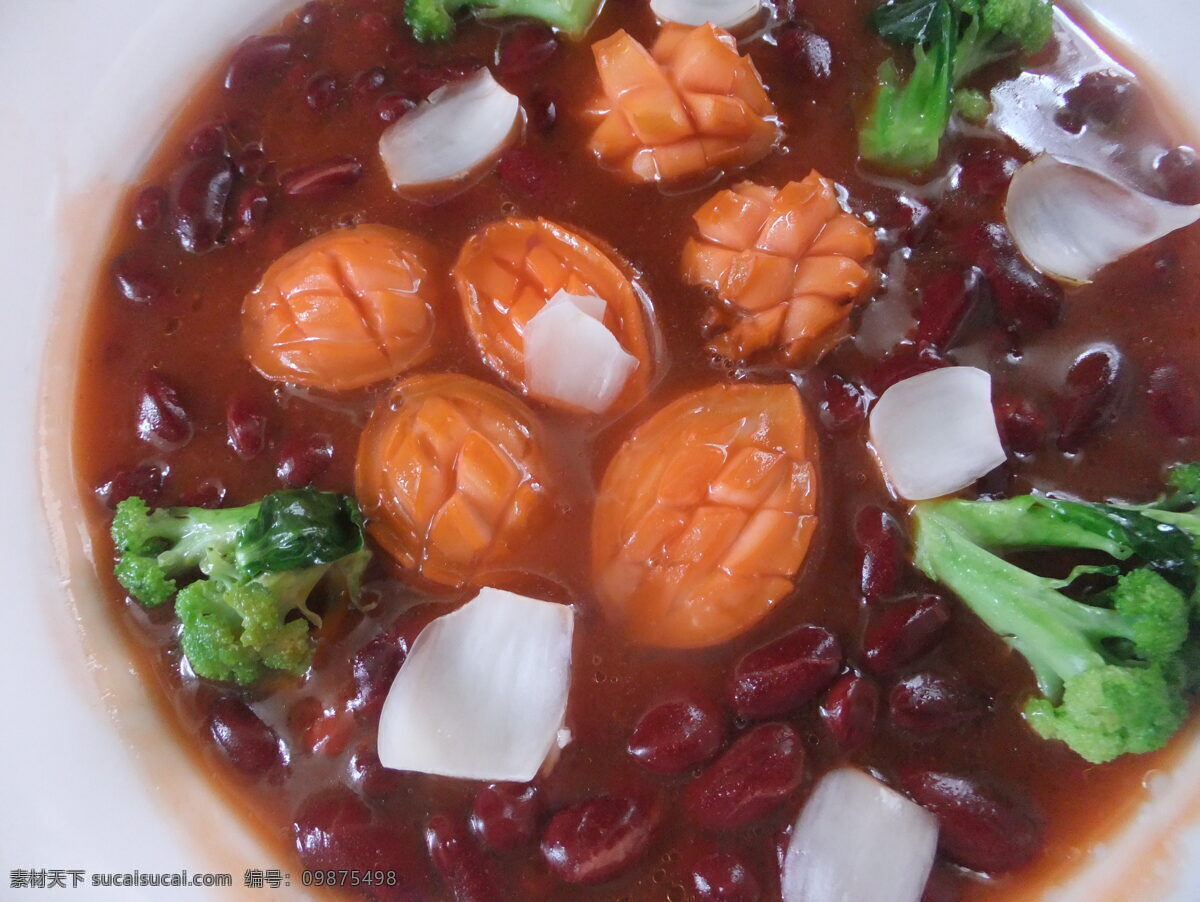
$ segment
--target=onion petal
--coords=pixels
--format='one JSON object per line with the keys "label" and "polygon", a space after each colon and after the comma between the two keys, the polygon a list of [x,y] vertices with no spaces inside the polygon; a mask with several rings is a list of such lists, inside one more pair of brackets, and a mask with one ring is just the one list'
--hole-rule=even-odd
{"label": "onion petal", "polygon": [[963,489],[1007,459],[1000,439],[991,400],[991,376],[985,371],[971,367],[949,367],[926,372],[901,381],[887,389],[875,405],[870,416],[871,445],[889,481],[900,497],[915,501],[938,497]]}
{"label": "onion petal", "polygon": [[760,0],[651,0],[650,5],[652,10],[661,21],[697,26],[709,23],[721,28],[731,28],[748,20],[757,13],[761,5]]}
{"label": "onion petal", "polygon": [[438,88],[425,101],[384,130],[379,142],[380,154],[394,189],[414,188],[463,178],[480,170],[483,165],[497,157],[511,136],[518,121],[520,110],[520,101],[496,82],[486,67],[461,81]]}
{"label": "onion petal", "polygon": [[385,699],[378,728],[378,756],[384,767],[467,779],[527,782],[535,777],[551,750],[557,748],[567,703],[570,676],[573,623],[573,608],[491,588],[483,588],[471,602],[431,622],[419,635]]}
{"label": "onion petal", "polygon": [[626,382],[638,365],[638,360],[623,349],[616,337],[602,322],[605,306],[603,299],[587,296],[575,296],[560,291],[526,323],[523,333],[526,381],[531,394],[542,399],[564,403],[594,413],[605,411],[620,394]]}
{"label": "onion petal", "polygon": [[785,902],[919,902],[935,859],[939,825],[932,814],[862,771],[844,767],[826,774],[818,783],[796,821],[783,863],[782,896]]}
{"label": "onion petal", "polygon": [[1058,279],[1077,283],[1088,282],[1102,268],[1126,255],[1200,219],[1200,206],[1179,205],[1147,195],[1098,172],[1046,154],[1023,165],[1012,178],[1005,206],[1007,225],[1019,250],[1032,265]]}

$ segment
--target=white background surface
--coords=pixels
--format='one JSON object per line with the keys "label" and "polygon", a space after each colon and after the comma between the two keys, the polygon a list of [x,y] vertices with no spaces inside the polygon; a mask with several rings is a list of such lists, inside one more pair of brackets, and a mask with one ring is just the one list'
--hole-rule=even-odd
{"label": "white background surface", "polygon": [[[239,886],[243,868],[279,866],[204,791],[204,782],[187,778],[181,760],[147,711],[130,668],[92,632],[86,646],[53,564],[52,546],[39,498],[37,404],[51,306],[67,290],[85,301],[83,279],[96,264],[86,254],[109,223],[116,186],[135,173],[171,105],[186,93],[187,85],[235,36],[270,22],[283,0],[0,0],[0,270],[4,291],[0,301],[0,560],[4,565],[0,631],[0,898],[41,898],[42,891],[9,891],[9,871],[14,868],[80,868],[90,871],[225,870]],[[1095,0],[1090,5],[1104,15],[1175,85],[1188,85],[1183,101],[1200,123],[1200,100],[1194,58],[1200,15],[1194,0]],[[87,890],[78,898],[262,898],[269,891]],[[1180,889],[1177,899],[1200,899],[1200,861],[1191,885]],[[47,385],[71,363],[51,356]],[[64,411],[48,419],[52,443],[66,420]],[[56,326],[56,335],[71,337],[69,315]],[[73,229],[64,232],[61,213],[70,208]],[[115,729],[110,709],[120,710],[120,730]]]}

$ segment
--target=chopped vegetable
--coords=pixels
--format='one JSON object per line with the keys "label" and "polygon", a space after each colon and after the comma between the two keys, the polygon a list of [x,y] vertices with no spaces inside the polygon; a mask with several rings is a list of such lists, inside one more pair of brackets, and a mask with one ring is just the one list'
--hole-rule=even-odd
{"label": "chopped vegetable", "polygon": [[1130,253],[1200,219],[1200,206],[1185,206],[1154,198],[1100,173],[1044,154],[1023,165],[1012,178],[1005,206],[1007,225],[1018,248],[1029,262],[1049,275],[1071,282],[1088,282],[1101,269]]}
{"label": "chopped vegetable", "polygon": [[[336,580],[355,601],[360,577],[370,555],[364,546],[361,516],[352,498],[343,495],[302,489],[274,492],[259,502],[236,508],[213,510],[180,506],[151,511],[142,499],[134,496],[118,504],[111,532],[119,556],[115,571],[118,582],[148,608],[167,602],[178,591],[175,607],[182,626],[180,642],[194,673],[209,679],[251,683],[270,668],[302,676],[312,661],[309,625],[320,620],[306,605],[318,583]],[[198,576],[180,590],[180,581]]]}
{"label": "chopped vegetable", "polygon": [[663,408],[635,430],[609,463],[598,492],[593,524],[593,568],[596,590],[605,612],[636,641],[649,645],[684,648],[715,645],[748,630],[789,595],[816,528],[818,483],[816,435],[810,425],[798,391],[790,384],[765,385],[737,383],[720,384],[689,393]]}
{"label": "chopped vegetable", "polygon": [[[1042,695],[1026,702],[1025,715],[1031,726],[1046,738],[1059,739],[1088,761],[1101,763],[1127,753],[1149,752],[1162,747],[1181,726],[1186,714],[1184,687],[1188,676],[1185,660],[1193,657],[1196,640],[1189,637],[1189,621],[1200,565],[1200,463],[1176,468],[1170,476],[1177,493],[1163,501],[1139,507],[1072,501],[1033,494],[999,501],[950,501],[921,503],[915,507],[916,563],[924,573],[954,590],[981,619],[1029,661]],[[1064,579],[1043,578],[997,555],[1006,549],[1088,549],[1113,559],[1111,565],[1079,567]],[[1074,588],[1080,601],[1061,592],[1083,576],[1105,581],[1101,589]]]}
{"label": "chopped vegetable", "polygon": [[891,485],[901,497],[916,501],[939,497],[961,490],[1007,460],[997,428],[991,396],[991,376],[985,371],[971,367],[945,367],[905,379],[887,389],[869,415],[872,447]]}
{"label": "chopped vegetable", "polygon": [[720,28],[729,29],[748,21],[758,13],[762,6],[760,0],[651,0],[651,9],[661,21],[693,26],[698,26],[710,23]]}
{"label": "chopped vegetable", "polygon": [[861,770],[842,768],[829,772],[818,781],[794,825],[783,864],[782,893],[783,902],[849,902],[854,899],[875,902],[920,902],[937,850],[939,828],[934,815]]}
{"label": "chopped vegetable", "polygon": [[[473,235],[465,244],[454,267],[455,282],[471,334],[486,363],[503,378],[525,393],[538,395],[541,400],[578,409],[587,405],[532,388],[525,330],[558,292],[597,299],[601,307],[600,321],[619,346],[615,350],[634,359],[637,365],[624,379],[621,391],[603,406],[628,407],[644,396],[654,371],[651,333],[647,305],[626,272],[629,268],[579,234],[548,220],[509,219],[495,222]],[[608,361],[617,367],[622,357],[614,353]]]}
{"label": "chopped vegetable", "polygon": [[571,673],[573,608],[492,588],[483,588],[471,602],[431,622],[417,637],[384,702],[378,730],[378,757],[384,767],[475,780],[527,782],[533,779],[558,741],[566,710]]}
{"label": "chopped vegetable", "polygon": [[430,354],[439,294],[429,273],[438,257],[433,247],[414,235],[377,224],[331,230],[292,249],[272,263],[255,289],[244,300],[241,318],[243,350],[248,360],[265,378],[333,391],[353,390],[388,379],[423,361]]}
{"label": "chopped vegetable", "polygon": [[465,10],[481,18],[508,17],[526,17],[539,20],[575,38],[581,37],[593,21],[600,5],[600,0],[406,0],[405,17],[417,39],[423,42],[446,40],[455,33],[455,16]]}
{"label": "chopped vegetable", "polygon": [[401,382],[380,400],[360,440],[356,469],[356,491],[372,537],[403,567],[437,583],[454,586],[481,579],[489,570],[509,564],[524,548],[548,514],[551,471],[545,455],[541,428],[532,412],[510,393],[464,375],[417,375]]}
{"label": "chopped vegetable", "polygon": [[520,100],[497,83],[489,70],[484,68],[462,80],[437,89],[415,108],[388,127],[379,139],[380,155],[393,186],[396,190],[422,188],[456,181],[461,188],[472,174],[483,175],[485,165],[495,160],[515,133],[520,120]]}
{"label": "chopped vegetable", "polygon": [[[620,394],[628,378],[639,365],[638,359],[623,351],[618,340],[603,323],[605,306],[602,300],[588,296],[578,297],[560,290],[527,324],[523,335],[528,389],[533,396],[598,413],[608,409]],[[598,311],[591,302],[599,301]]]}
{"label": "chopped vegetable", "polygon": [[690,238],[684,248],[682,263],[684,280],[712,288],[726,308],[715,312],[713,319],[727,327],[709,345],[716,354],[740,362],[762,350],[777,350],[787,362],[813,361],[846,333],[846,325],[855,301],[870,279],[865,265],[875,251],[875,238],[871,229],[839,205],[835,184],[814,171],[800,182],[790,182],[781,189],[745,182],[717,193],[693,215],[700,238]]}
{"label": "chopped vegetable", "polygon": [[[935,162],[954,106],[955,89],[986,65],[1011,55],[1035,53],[1051,38],[1053,6],[1050,0],[889,0],[877,8],[871,20],[876,33],[892,43],[913,48],[914,63],[906,80],[894,60],[886,60],[878,71],[876,92],[860,130],[859,151],[866,160],[890,168],[917,172]],[[968,114],[979,114],[979,106],[972,102]]]}
{"label": "chopped vegetable", "polygon": [[622,29],[592,45],[602,89],[591,111],[602,118],[590,141],[590,147],[602,163],[644,182],[671,181],[747,166],[766,156],[779,140],[780,130],[774,107],[750,58],[739,55],[733,36],[709,23],[692,28],[670,22],[662,28],[650,52]]}

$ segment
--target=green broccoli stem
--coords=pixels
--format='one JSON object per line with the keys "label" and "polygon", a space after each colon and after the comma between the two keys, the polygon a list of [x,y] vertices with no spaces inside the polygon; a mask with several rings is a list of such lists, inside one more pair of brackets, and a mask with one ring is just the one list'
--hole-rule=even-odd
{"label": "green broccoli stem", "polygon": [[406,0],[405,17],[418,41],[425,42],[447,40],[455,31],[455,16],[466,9],[481,18],[520,16],[539,20],[573,37],[581,37],[592,22],[599,4],[597,0]]}
{"label": "green broccoli stem", "polygon": [[256,516],[260,505],[256,502],[242,507],[210,510],[190,507],[166,508],[154,517],[153,527],[155,536],[172,544],[157,556],[159,563],[167,573],[179,573],[198,568],[208,574],[207,560],[212,549],[231,546],[246,523]]}
{"label": "green broccoli stem", "polygon": [[[951,521],[958,530],[976,544],[994,548],[1018,549],[1023,548],[1064,547],[1102,551],[1119,560],[1126,560],[1133,552],[1128,546],[1109,535],[1095,532],[1062,515],[1061,510],[1046,506],[1037,496],[1026,495],[1004,500],[984,502],[951,500],[924,505],[922,509],[935,511],[942,519]],[[1072,502],[1058,502],[1059,505],[1072,505]],[[1082,512],[1084,505],[1073,505]]]}
{"label": "green broccoli stem", "polygon": [[960,36],[955,52],[953,64],[953,82],[956,87],[961,85],[971,76],[988,65],[1012,55],[1018,47],[1013,42],[1004,40],[998,31],[983,26],[978,15],[970,17],[970,23]]}
{"label": "green broccoli stem", "polygon": [[1043,695],[1056,700],[1060,698],[1065,680],[1106,663],[1097,649],[1097,642],[1108,637],[1128,638],[1130,632],[1122,617],[1110,610],[1075,602],[1056,591],[1057,582],[1025,571],[981,547],[950,517],[941,514],[940,509],[957,502],[918,506],[914,513],[917,539],[915,563],[927,576],[953,590],[986,625],[1016,648],[1029,661]]}

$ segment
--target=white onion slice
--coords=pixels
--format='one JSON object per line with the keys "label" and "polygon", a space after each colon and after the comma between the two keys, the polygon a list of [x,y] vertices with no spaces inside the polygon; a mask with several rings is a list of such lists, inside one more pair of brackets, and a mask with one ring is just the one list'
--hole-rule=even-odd
{"label": "white onion slice", "polygon": [[385,130],[379,141],[380,154],[394,188],[409,188],[440,183],[465,177],[499,154],[512,134],[520,113],[520,101],[496,82],[490,71],[484,68],[463,80],[437,89],[424,101]]}
{"label": "white onion slice", "polygon": [[1007,225],[1018,248],[1030,263],[1051,276],[1071,282],[1088,282],[1102,268],[1126,255],[1200,219],[1200,206],[1178,205],[1144,194],[1096,171],[1069,163],[1049,155],[1042,155],[1023,165],[1012,178],[1005,206]]}
{"label": "white onion slice", "polygon": [[638,365],[638,360],[623,349],[616,337],[602,322],[606,303],[600,298],[570,295],[560,291],[526,323],[523,333],[526,381],[531,394],[542,399],[561,402],[595,413],[605,411],[620,394],[626,382]]}
{"label": "white onion slice", "polygon": [[486,587],[468,604],[433,621],[420,633],[385,700],[378,728],[378,756],[384,767],[468,779],[526,782],[534,778],[552,749],[556,749],[566,709],[570,677],[573,624],[572,608]]}
{"label": "white onion slice", "polygon": [[731,28],[748,20],[756,14],[760,8],[760,0],[651,0],[650,6],[655,15],[662,21],[694,26],[710,23],[722,28]]}
{"label": "white onion slice", "polygon": [[870,435],[873,449],[891,485],[901,497],[915,501],[938,497],[964,488],[1005,461],[991,400],[991,376],[985,371],[971,367],[948,367],[927,372],[901,381],[886,390],[870,414]]}
{"label": "white onion slice", "polygon": [[783,864],[782,895],[784,902],[919,902],[936,854],[938,824],[932,814],[860,770],[845,768],[830,772],[819,781],[796,821]]}
{"label": "white onion slice", "polygon": [[589,316],[598,321],[602,322],[608,305],[602,298],[592,295],[580,295],[569,293],[564,289],[560,289],[547,302],[546,307],[562,303],[570,303]]}

